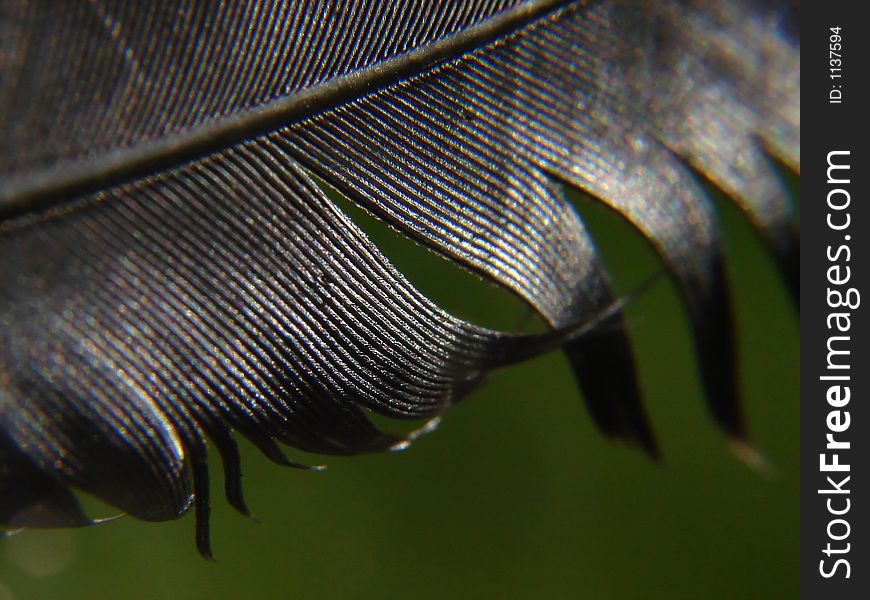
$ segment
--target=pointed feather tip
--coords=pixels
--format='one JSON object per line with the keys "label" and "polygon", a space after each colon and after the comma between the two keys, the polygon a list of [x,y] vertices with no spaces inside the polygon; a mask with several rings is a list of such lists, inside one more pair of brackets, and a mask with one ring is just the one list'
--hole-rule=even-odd
{"label": "pointed feather tip", "polygon": [[202,558],[209,562],[216,562],[211,545],[210,536],[208,532],[203,532],[197,526],[197,530],[195,534],[195,544],[198,552]]}
{"label": "pointed feather tip", "polygon": [[105,517],[96,518],[91,520],[91,525],[100,525],[106,523],[113,522],[127,515],[125,513],[120,513]]}
{"label": "pointed feather tip", "polygon": [[318,464],[310,465],[289,459],[285,462],[278,463],[280,464],[278,465],[296,469],[312,472],[325,472],[328,468],[328,464]]}
{"label": "pointed feather tip", "polygon": [[265,456],[274,463],[280,466],[296,469],[314,472],[321,472],[327,470],[327,465],[323,464],[309,465],[290,459],[281,447],[272,439],[266,439],[250,437]]}
{"label": "pointed feather tip", "polygon": [[745,465],[766,478],[770,479],[777,475],[777,471],[761,451],[756,448],[745,439],[731,436],[728,436],[726,443],[729,451],[739,460]]}
{"label": "pointed feather tip", "polygon": [[203,510],[197,507],[195,519],[195,544],[198,552],[202,558],[210,562],[215,562],[214,554],[212,550],[210,532],[208,518],[208,509]]}
{"label": "pointed feather tip", "polygon": [[198,546],[198,551],[201,557],[208,562],[213,563],[218,563],[210,547],[206,548],[202,548]]}
{"label": "pointed feather tip", "polygon": [[408,434],[398,442],[392,445],[389,450],[393,452],[400,452],[408,449],[413,442],[420,437],[436,430],[441,424],[441,417],[434,417],[426,422],[419,428],[414,430]]}
{"label": "pointed feather tip", "polygon": [[663,457],[657,442],[651,431],[645,427],[642,430],[633,432],[632,438],[624,438],[630,445],[641,450],[647,458],[656,463],[663,463]]}
{"label": "pointed feather tip", "polygon": [[20,527],[19,528],[4,530],[0,530],[0,540],[12,537],[21,533],[26,528]]}
{"label": "pointed feather tip", "polygon": [[585,344],[564,348],[591,418],[597,429],[610,440],[620,442],[638,448],[652,460],[659,461],[661,454],[642,398],[629,345],[616,333],[603,338],[586,340]]}
{"label": "pointed feather tip", "polygon": [[617,430],[604,431],[596,424],[597,428],[605,437],[610,442],[623,445],[633,450],[639,450],[649,459],[655,463],[659,463],[663,462],[663,456],[657,442],[650,429],[645,427],[639,430],[634,428],[630,428]]}
{"label": "pointed feather tip", "polygon": [[[665,274],[665,269],[657,269],[629,293],[613,302],[585,325],[589,330],[597,329],[604,335],[597,338],[591,337],[581,341],[575,340],[575,352],[567,345],[564,349],[586,400],[587,406],[598,429],[610,439],[619,441],[639,449],[654,462],[660,462],[662,458],[642,397],[638,382],[634,356],[626,334],[627,329],[622,320],[622,311],[626,306],[651,289]],[[607,357],[603,363],[599,357]]]}
{"label": "pointed feather tip", "polygon": [[[115,521],[127,515],[124,513],[119,513],[117,514],[106,517],[102,517],[88,520],[83,526],[94,526]],[[5,529],[0,529],[0,540],[9,538],[15,536],[28,529],[33,529],[26,527],[15,527],[17,528]]]}

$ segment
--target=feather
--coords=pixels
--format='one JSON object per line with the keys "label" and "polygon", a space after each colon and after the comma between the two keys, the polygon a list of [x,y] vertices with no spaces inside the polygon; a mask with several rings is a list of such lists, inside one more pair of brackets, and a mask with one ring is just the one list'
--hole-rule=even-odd
{"label": "feather", "polygon": [[[234,431],[252,440],[271,460],[297,468],[277,443],[320,454],[354,454],[403,447],[412,437],[384,433],[371,422],[369,411],[400,419],[435,419],[474,388],[489,371],[562,346],[582,389],[592,417],[603,433],[657,452],[636,379],[630,343],[606,269],[585,226],[565,196],[576,187],[614,209],[650,240],[679,288],[690,320],[710,413],[730,439],[744,444],[726,269],[714,206],[704,182],[726,192],[762,234],[797,300],[798,233],[795,210],[775,163],[799,172],[799,53],[796,10],[767,2],[476,0],[439,3],[350,0],[213,2],[30,1],[3,0],[0,12],[0,524],[10,528],[89,525],[71,490],[85,490],[140,520],[173,519],[196,507],[198,548],[209,557],[207,439],[220,451],[229,502],[245,514]],[[322,191],[318,178],[411,239],[520,296],[552,327],[549,333],[523,335],[486,330],[448,315],[418,292]]]}

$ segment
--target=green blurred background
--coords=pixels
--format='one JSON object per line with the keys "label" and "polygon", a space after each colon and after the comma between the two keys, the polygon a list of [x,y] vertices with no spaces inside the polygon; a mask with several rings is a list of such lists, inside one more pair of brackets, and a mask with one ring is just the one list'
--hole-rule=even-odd
{"label": "green blurred background", "polygon": [[[25,532],[0,541],[0,600],[188,598],[789,598],[798,597],[798,508],[799,344],[796,313],[755,235],[733,207],[720,205],[732,270],[746,405],[754,440],[773,465],[775,473],[765,476],[751,470],[730,455],[704,409],[685,318],[669,280],[662,278],[627,308],[649,410],[665,457],[658,465],[635,450],[606,441],[594,431],[562,355],[554,354],[494,374],[485,386],[447,414],[438,432],[420,439],[407,452],[330,460],[325,474],[277,468],[243,443],[247,497],[258,523],[233,513],[220,496],[221,474],[214,466],[213,540],[217,563],[204,562],[193,547],[193,518],[158,525],[126,519],[80,531]],[[488,326],[513,330],[528,312],[518,301],[410,244],[357,211],[348,209],[414,283],[453,313]],[[644,240],[610,211],[577,199],[622,293],[629,292],[662,266]]]}

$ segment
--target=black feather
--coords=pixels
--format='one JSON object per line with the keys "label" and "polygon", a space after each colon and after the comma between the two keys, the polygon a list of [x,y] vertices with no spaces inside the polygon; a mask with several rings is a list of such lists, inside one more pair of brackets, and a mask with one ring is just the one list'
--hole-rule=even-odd
{"label": "black feather", "polygon": [[[795,12],[768,2],[469,1],[465,2],[257,1],[230,3],[160,1],[148,3],[4,0],[0,10],[0,332],[0,523],[10,527],[87,524],[70,489],[85,489],[138,519],[173,519],[196,506],[199,549],[208,556],[206,439],[212,439],[223,459],[229,503],[246,514],[233,429],[249,438],[276,462],[296,466],[275,442],[322,454],[356,454],[401,446],[406,438],[379,431],[365,414],[370,410],[395,418],[435,418],[472,389],[488,371],[563,344],[597,426],[608,435],[634,441],[655,455],[656,445],[643,409],[630,345],[606,271],[580,217],[565,199],[565,187],[577,187],[618,211],[651,241],[678,285],[692,324],[702,378],[713,416],[729,437],[744,441],[727,279],[715,211],[704,180],[730,195],[764,236],[792,289],[797,289],[796,213],[773,161],[799,171],[799,52]],[[527,336],[491,332],[449,316],[415,290],[320,190],[315,175],[402,233],[518,294],[550,324],[555,333]],[[609,314],[601,334],[577,336],[577,329]]]}

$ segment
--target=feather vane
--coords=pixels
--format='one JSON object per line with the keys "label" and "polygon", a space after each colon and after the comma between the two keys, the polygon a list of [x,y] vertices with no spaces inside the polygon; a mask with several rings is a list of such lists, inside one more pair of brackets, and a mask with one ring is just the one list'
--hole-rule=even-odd
{"label": "feather vane", "polygon": [[[321,454],[353,454],[402,447],[413,437],[384,433],[371,422],[368,411],[403,419],[435,419],[495,368],[562,346],[595,421],[603,432],[657,452],[636,379],[630,342],[606,268],[565,189],[576,188],[618,211],[650,241],[678,286],[691,322],[701,375],[712,415],[728,437],[744,440],[725,259],[708,182],[732,197],[763,236],[797,300],[798,235],[795,208],[773,161],[799,172],[799,52],[795,10],[769,2],[559,1],[370,2],[363,0],[208,2],[32,2],[5,0],[0,7],[0,432],[0,524],[10,527],[88,525],[72,490],[85,490],[141,520],[172,519],[196,507],[198,547],[209,556],[207,439],[221,452],[229,502],[245,513],[234,431],[247,437],[277,463],[303,467],[286,456],[278,443]],[[549,334],[523,335],[490,331],[448,315],[417,291],[320,189],[317,177],[406,236],[520,296],[552,326]],[[581,335],[584,323],[608,322],[593,335]]]}

